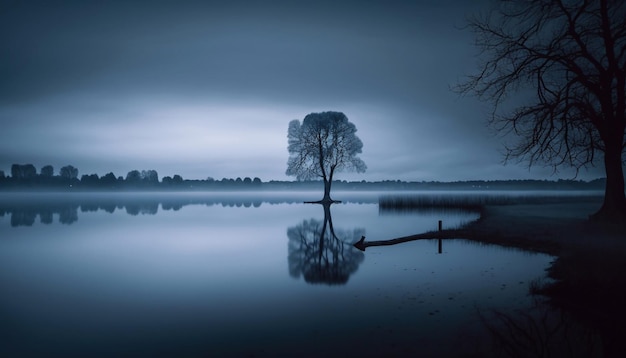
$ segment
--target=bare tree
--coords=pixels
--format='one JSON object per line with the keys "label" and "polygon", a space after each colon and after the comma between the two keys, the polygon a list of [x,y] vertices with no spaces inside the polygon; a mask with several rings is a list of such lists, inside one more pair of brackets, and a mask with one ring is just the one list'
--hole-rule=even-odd
{"label": "bare tree", "polygon": [[356,155],[362,152],[362,142],[356,135],[357,128],[342,112],[323,112],[308,114],[302,122],[294,120],[289,123],[288,134],[288,150],[290,155],[288,160],[286,174],[294,176],[299,180],[321,178],[324,183],[324,196],[321,202],[332,202],[330,195],[331,185],[335,172],[343,170],[354,170],[358,172],[365,172],[367,165]]}
{"label": "bare tree", "polygon": [[626,213],[626,201],[624,193],[623,155],[626,146],[624,142],[626,123],[626,2],[618,0],[501,0],[497,9],[485,16],[472,18],[468,26],[476,35],[477,46],[482,50],[482,61],[479,71],[456,88],[462,93],[471,93],[494,104],[490,123],[496,130],[517,135],[520,140],[507,148],[506,160],[515,159],[528,161],[529,166],[542,162],[552,166],[555,172],[562,166],[571,166],[577,171],[603,160],[607,179],[603,207],[592,217],[599,218],[623,218]]}

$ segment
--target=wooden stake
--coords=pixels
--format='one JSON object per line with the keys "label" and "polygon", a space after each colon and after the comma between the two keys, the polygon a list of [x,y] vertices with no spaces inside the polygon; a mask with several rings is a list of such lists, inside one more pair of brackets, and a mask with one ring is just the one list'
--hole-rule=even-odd
{"label": "wooden stake", "polygon": [[[440,237],[438,240],[438,254],[442,254],[442,240]],[[439,220],[438,223],[438,231],[442,232],[442,220]]]}

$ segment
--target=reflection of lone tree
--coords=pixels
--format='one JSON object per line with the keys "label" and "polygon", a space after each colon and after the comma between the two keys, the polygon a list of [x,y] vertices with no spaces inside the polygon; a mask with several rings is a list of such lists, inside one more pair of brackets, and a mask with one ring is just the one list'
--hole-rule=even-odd
{"label": "reflection of lone tree", "polygon": [[[570,165],[578,170],[593,164],[598,157],[603,157],[607,180],[603,205],[596,217],[623,217],[626,211],[622,154],[625,148],[624,137],[626,125],[626,2],[614,0],[579,1],[547,0],[503,1],[498,11],[486,18],[472,20],[469,26],[477,35],[477,43],[486,57],[478,73],[458,89],[464,93],[473,93],[494,103],[494,113],[490,122],[496,129],[514,133],[522,139],[516,144],[508,149],[507,158],[527,159],[530,165],[540,161],[550,164],[555,169],[562,165]],[[512,98],[517,110],[506,113],[503,109],[508,108],[506,100]]]}
{"label": "reflection of lone tree", "polygon": [[356,155],[361,153],[363,144],[355,134],[357,129],[342,112],[323,112],[321,113],[312,113],[306,116],[301,124],[299,120],[294,120],[289,123],[288,134],[288,146],[289,156],[286,174],[294,176],[299,180],[321,178],[324,183],[324,196],[321,202],[332,202],[330,191],[334,173],[343,170],[355,170],[359,172],[365,172],[367,165]]}
{"label": "reflection of lone tree", "polygon": [[357,270],[364,257],[363,253],[353,248],[352,243],[363,234],[363,229],[356,229],[352,231],[337,231],[333,228],[332,219],[330,215],[330,204],[324,204],[324,218],[323,222],[315,219],[305,220],[300,224],[287,230],[287,234],[289,239],[288,248],[289,271],[291,276],[297,278],[302,275],[307,283],[344,284],[348,281],[350,275]]}

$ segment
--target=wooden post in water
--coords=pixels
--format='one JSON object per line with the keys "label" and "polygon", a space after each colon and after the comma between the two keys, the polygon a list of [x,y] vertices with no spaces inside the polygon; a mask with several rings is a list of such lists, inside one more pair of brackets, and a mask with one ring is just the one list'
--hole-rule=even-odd
{"label": "wooden post in water", "polygon": [[[441,236],[438,240],[438,254],[442,254],[442,241]],[[442,220],[439,220],[438,223],[438,231],[441,232],[442,230]]]}

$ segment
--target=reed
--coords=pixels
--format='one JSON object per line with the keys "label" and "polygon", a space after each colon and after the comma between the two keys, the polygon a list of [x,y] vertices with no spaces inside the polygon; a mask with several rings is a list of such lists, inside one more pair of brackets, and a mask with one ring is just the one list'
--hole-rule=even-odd
{"label": "reed", "polygon": [[403,195],[384,195],[379,197],[379,207],[381,211],[420,211],[432,209],[443,210],[459,210],[479,212],[484,206],[491,205],[547,204],[559,203],[590,202],[595,202],[601,200],[601,196],[587,194],[587,195],[536,193],[529,194],[523,193],[490,193],[426,193]]}

